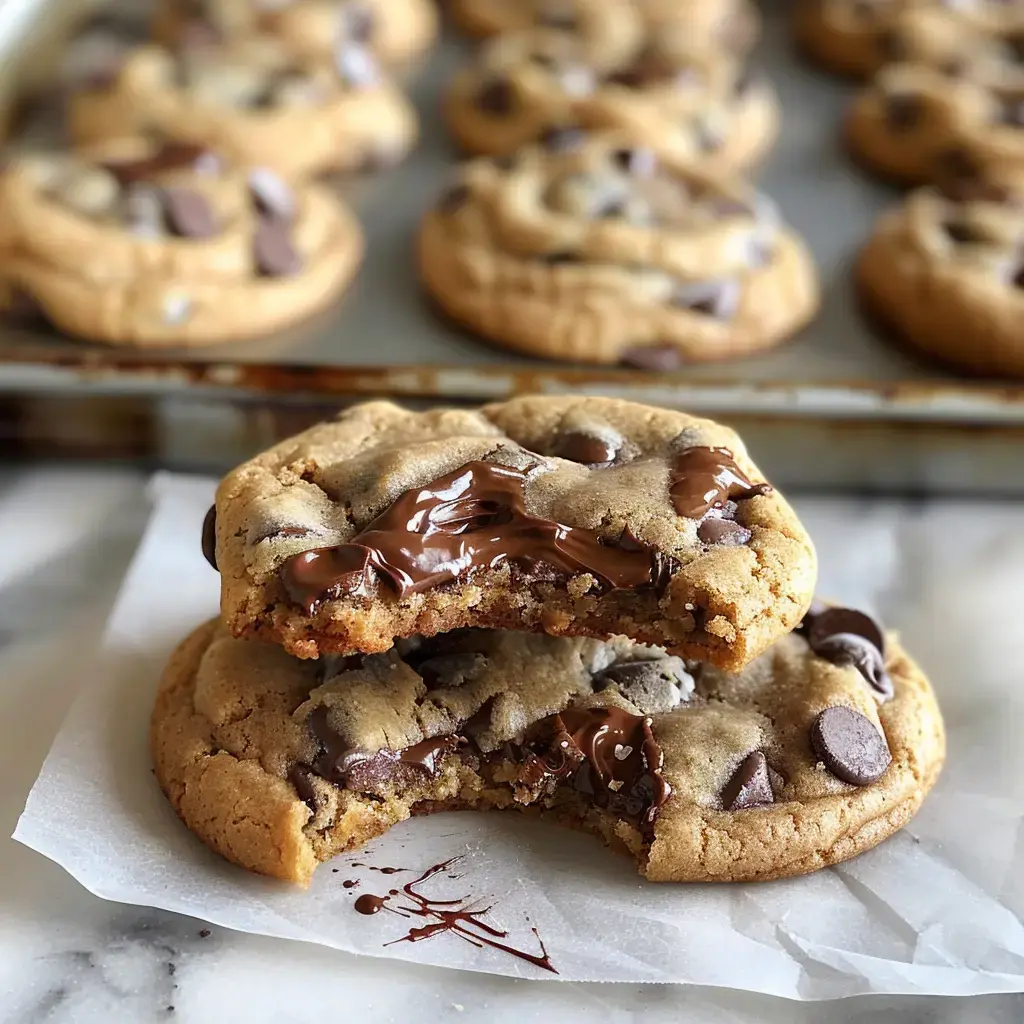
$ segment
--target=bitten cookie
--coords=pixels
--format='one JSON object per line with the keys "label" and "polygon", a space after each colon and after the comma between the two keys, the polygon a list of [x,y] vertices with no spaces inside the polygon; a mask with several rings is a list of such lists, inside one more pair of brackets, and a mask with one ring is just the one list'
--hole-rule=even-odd
{"label": "bitten cookie", "polygon": [[273,448],[227,475],[218,490],[215,514],[215,560],[221,572],[221,611],[233,634],[270,638],[301,658],[336,652],[389,650],[395,638],[474,626],[599,636],[620,633],[726,666],[740,667],[799,621],[811,598],[817,568],[812,544],[785,499],[769,487],[733,432],[710,421],[615,399],[522,398],[472,411],[445,409],[413,414],[384,401],[360,405]]}
{"label": "bitten cookie", "polygon": [[773,346],[800,329],[813,315],[819,302],[816,274],[805,245],[782,225],[774,204],[742,183],[694,171],[680,161],[618,136],[587,137],[572,130],[548,133],[544,146],[519,152],[513,161],[479,160],[463,166],[456,181],[422,220],[419,241],[420,274],[429,291],[446,312],[490,341],[541,358],[630,365],[648,369],[676,369],[687,362],[735,357]]}
{"label": "bitten cookie", "polygon": [[878,175],[909,184],[922,184],[991,168],[1024,167],[1024,76],[996,86],[949,75],[924,65],[894,64],[886,67],[855,98],[845,122],[846,143],[857,160]]}
{"label": "bitten cookie", "polygon": [[389,165],[401,159],[413,144],[417,131],[415,113],[406,97],[379,72],[367,50],[353,44],[338,49],[336,65],[300,63],[278,43],[263,38],[224,46],[206,42],[174,52],[154,46],[142,46],[132,52],[109,84],[74,96],[69,106],[69,128],[76,143],[83,144],[136,134],[156,133],[173,140],[211,147],[242,165],[270,166],[290,178],[333,170],[350,171]]}
{"label": "bitten cookie", "polygon": [[602,64],[606,57],[622,47],[636,31],[660,34],[667,31],[687,42],[687,48],[695,52],[723,52],[741,56],[749,51],[759,35],[760,19],[755,8],[746,0],[452,0],[452,13],[458,25],[472,34],[487,36],[538,28],[555,29],[576,34],[585,41],[587,54],[595,64]]}
{"label": "bitten cookie", "polygon": [[207,35],[222,40],[237,40],[264,33],[276,36],[293,52],[304,58],[329,59],[338,47],[352,44],[367,48],[380,62],[388,64],[403,63],[427,50],[435,39],[438,27],[437,9],[432,0],[262,0],[162,0],[153,23],[153,38],[170,46],[177,46],[197,36]]}
{"label": "bitten cookie", "polygon": [[1024,378],[1024,264],[1020,244],[1024,234],[1024,181],[1018,179],[1016,187],[966,180],[948,185],[945,192],[925,188],[909,196],[902,206],[883,215],[857,262],[857,284],[867,310],[909,346],[951,367],[971,373]]}
{"label": "bitten cookie", "polygon": [[719,174],[751,166],[764,158],[777,136],[779,117],[777,99],[770,85],[720,55],[706,56],[682,55],[655,43],[614,68],[599,69],[588,63],[580,41],[563,33],[537,31],[499,38],[483,48],[477,60],[456,75],[445,98],[446,120],[457,141],[468,153],[506,155],[541,137],[546,131],[571,125],[594,129],[623,129],[675,156]]}
{"label": "bitten cookie", "polygon": [[832,608],[798,635],[783,638],[739,675],[732,676],[618,639],[598,641],[474,629],[404,644],[386,654],[305,663],[254,641],[232,639],[219,623],[207,623],[181,644],[164,673],[152,720],[151,741],[158,782],[182,820],[209,847],[244,868],[305,885],[319,862],[358,847],[412,814],[458,809],[523,809],[596,835],[636,860],[640,872],[651,881],[755,881],[806,873],[848,859],[872,847],[908,822],[937,778],[944,756],[943,722],[928,682],[897,644],[860,613]]}
{"label": "bitten cookie", "polygon": [[331,194],[316,186],[290,186],[269,169],[233,170],[212,153],[192,147],[124,140],[77,155],[36,154],[13,158],[0,174],[0,276],[14,305],[33,304],[48,320],[69,334],[102,343],[145,346],[208,344],[259,335],[292,324],[335,300],[353,277],[363,253],[362,233],[353,215]]}

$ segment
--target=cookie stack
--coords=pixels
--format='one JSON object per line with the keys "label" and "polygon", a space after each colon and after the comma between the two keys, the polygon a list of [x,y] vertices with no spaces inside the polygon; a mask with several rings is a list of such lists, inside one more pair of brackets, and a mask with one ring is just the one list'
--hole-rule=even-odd
{"label": "cookie stack", "polygon": [[986,375],[1024,377],[1024,347],[1020,340],[1020,325],[1024,320],[1024,263],[1019,252],[1024,229],[1024,7],[1001,3],[954,4],[925,0],[865,4],[856,0],[816,0],[800,7],[796,26],[803,49],[829,69],[871,79],[853,100],[845,125],[847,145],[859,163],[880,176],[905,184],[930,186],[912,193],[901,207],[883,216],[857,263],[857,286],[869,313],[911,347],[958,370]]}
{"label": "cookie stack", "polygon": [[431,45],[438,19],[432,0],[300,0],[270,5],[254,0],[165,0],[153,21],[151,42],[90,50],[67,86],[66,123],[74,151],[11,156],[0,171],[0,309],[24,317],[41,316],[71,335],[108,344],[145,346],[206,344],[251,337],[280,329],[330,304],[348,286],[361,260],[364,243],[356,218],[335,195],[308,181],[324,171],[370,171],[396,163],[409,152],[417,135],[416,116],[410,102],[382,68],[384,63],[405,62]]}
{"label": "cookie stack", "polygon": [[174,653],[161,682],[150,733],[158,781],[182,820],[205,844],[245,868],[306,885],[319,862],[357,847],[411,815],[450,809],[524,809],[596,835],[633,857],[648,880],[754,880],[806,872],[852,856],[900,828],[916,810],[939,770],[945,752],[941,719],[928,683],[891,636],[860,612],[811,603],[817,569],[812,543],[785,499],[765,481],[733,431],[707,420],[607,398],[522,398],[473,411],[446,409],[415,413],[379,401],[358,406],[254,458],[223,479],[204,529],[204,550],[221,577],[221,619],[199,627]]}
{"label": "cookie stack", "polygon": [[778,133],[778,103],[770,85],[744,68],[743,57],[757,36],[757,15],[744,0],[676,4],[622,0],[465,0],[454,7],[458,21],[472,31],[493,36],[451,84],[445,102],[448,125],[464,151],[484,156],[465,166],[421,225],[420,264],[425,285],[447,313],[488,340],[533,356],[663,370],[696,361],[734,357],[775,345],[798,330],[815,313],[819,295],[813,265],[801,242],[783,227],[775,205],[736,176],[764,158]]}

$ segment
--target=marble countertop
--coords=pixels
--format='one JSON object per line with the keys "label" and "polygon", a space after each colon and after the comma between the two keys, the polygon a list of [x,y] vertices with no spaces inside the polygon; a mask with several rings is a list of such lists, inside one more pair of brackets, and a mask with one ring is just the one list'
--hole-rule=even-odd
{"label": "marble countertop", "polygon": [[[521,981],[357,957],[310,946],[231,933],[171,914],[107,903],[90,895],[54,864],[9,840],[0,842],[0,1020],[8,1024],[177,1021],[305,1022],[324,1016],[373,1021],[626,1021],[642,1015],[644,1021],[814,1024],[891,1022],[998,1024],[1024,1021],[1024,996],[955,1000],[867,998],[822,1004],[799,1004],[717,991],[672,987]],[[118,469],[0,469],[0,826],[9,836],[53,735],[76,690],[78,662],[93,650],[147,515],[143,475]],[[913,641],[922,663],[948,654],[949,637],[920,650],[939,612],[956,607],[943,573],[999,572],[1002,581],[1018,579],[1024,598],[1024,519],[1020,505],[812,499],[796,503],[818,543],[822,559],[822,593],[871,604]]]}

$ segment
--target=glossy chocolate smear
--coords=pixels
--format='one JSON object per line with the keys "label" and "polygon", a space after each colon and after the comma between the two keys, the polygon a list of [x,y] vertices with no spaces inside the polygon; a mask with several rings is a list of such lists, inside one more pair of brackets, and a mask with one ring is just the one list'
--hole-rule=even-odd
{"label": "glossy chocolate smear", "polygon": [[633,714],[615,707],[576,708],[570,707],[542,723],[551,733],[546,745],[527,754],[519,774],[521,783],[534,787],[552,780],[559,784],[568,785],[591,798],[595,804],[621,817],[635,821],[648,840],[653,838],[653,825],[660,810],[671,794],[671,788],[662,775],[663,753],[652,732],[650,718]]}
{"label": "glossy chocolate smear", "polygon": [[380,578],[401,598],[471,576],[480,569],[498,569],[507,564],[532,572],[565,574],[590,573],[608,590],[663,586],[672,566],[664,555],[636,541],[630,544],[603,540],[590,530],[571,527],[530,514],[525,507],[526,471],[476,460],[422,487],[406,491],[348,544],[304,552],[283,562],[280,575],[288,596],[311,616],[324,599],[372,595]]}
{"label": "glossy chocolate smear", "polygon": [[741,500],[772,493],[772,487],[766,483],[754,483],[748,479],[733,459],[731,451],[723,447],[709,447],[695,446],[682,450],[673,461],[670,479],[670,494],[677,513],[688,518],[700,519],[713,509],[722,508],[728,500]]}

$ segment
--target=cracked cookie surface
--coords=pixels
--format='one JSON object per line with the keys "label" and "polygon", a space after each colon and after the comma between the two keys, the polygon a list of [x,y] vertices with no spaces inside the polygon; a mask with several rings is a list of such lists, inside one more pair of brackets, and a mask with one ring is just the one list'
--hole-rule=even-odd
{"label": "cracked cookie surface", "polygon": [[1017,174],[1016,183],[966,179],[948,184],[945,189],[925,188],[912,193],[899,207],[883,214],[857,260],[856,280],[867,310],[907,345],[955,369],[978,374],[1024,378],[1024,341],[1019,330],[1024,314],[1024,261],[1021,257],[1021,243],[1024,238],[1024,180]]}
{"label": "cracked cookie surface", "polygon": [[[614,638],[604,641],[479,630],[408,641],[386,654],[309,663],[256,641],[232,639],[220,623],[207,623],[181,644],[164,673],[152,720],[151,741],[158,781],[183,822],[213,850],[248,869],[307,885],[317,863],[360,846],[412,814],[449,809],[524,809],[593,834],[636,859],[641,873],[654,882],[763,880],[807,872],[850,858],[888,837],[913,815],[939,772],[945,751],[941,717],[927,681],[894,640],[849,634],[851,613],[840,614],[831,624],[785,637],[736,676]],[[866,682],[861,656],[865,643],[889,684],[884,696]]]}
{"label": "cracked cookie surface", "polygon": [[367,49],[355,43],[337,48],[333,62],[300,60],[274,39],[260,38],[222,44],[212,41],[174,51],[151,44],[130,51],[109,82],[74,95],[67,111],[71,137],[80,145],[128,136],[157,134],[172,140],[211,147],[240,165],[270,166],[290,179],[332,171],[356,171],[391,165],[406,156],[417,135],[416,114],[405,95],[381,72]]}
{"label": "cracked cookie surface", "polygon": [[222,614],[234,634],[270,638],[303,658],[334,651],[385,652],[398,637],[476,626],[598,636],[619,633],[728,666],[741,666],[798,623],[812,597],[816,568],[813,546],[785,499],[767,485],[734,432],[709,420],[613,399],[536,397],[469,410],[439,409],[415,414],[383,401],[359,405],[245,463],[223,480],[217,493],[214,558],[221,574]]}
{"label": "cracked cookie surface", "polygon": [[785,227],[773,202],[741,181],[701,173],[655,148],[618,135],[591,137],[569,130],[552,132],[541,146],[519,152],[513,163],[483,159],[468,163],[421,224],[419,240],[420,277],[448,315],[499,345],[545,358],[631,365],[660,370],[680,368],[684,363],[736,357],[775,345],[799,330],[813,315],[819,302],[816,271],[804,243]]}
{"label": "cracked cookie surface", "polygon": [[234,169],[214,153],[198,147],[123,139],[77,153],[27,153],[12,158],[0,175],[0,237],[4,238],[0,275],[8,291],[71,335],[109,344],[147,346],[208,344],[263,334],[301,320],[336,299],[355,274],[363,252],[362,232],[353,214],[329,192],[315,185],[289,185],[268,168]]}

